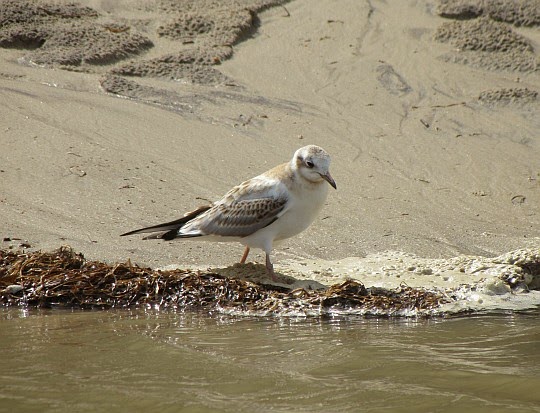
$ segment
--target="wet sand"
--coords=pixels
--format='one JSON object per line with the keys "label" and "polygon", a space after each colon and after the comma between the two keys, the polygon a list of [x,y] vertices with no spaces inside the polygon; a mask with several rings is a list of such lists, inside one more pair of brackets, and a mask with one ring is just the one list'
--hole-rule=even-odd
{"label": "wet sand", "polygon": [[[445,265],[477,255],[480,262],[521,249],[536,272],[540,250],[540,92],[538,15],[517,6],[509,13],[472,7],[473,2],[364,2],[252,1],[239,6],[235,3],[152,1],[135,2],[82,2],[80,7],[57,2],[4,1],[0,36],[0,73],[2,150],[0,154],[0,214],[2,246],[50,250],[69,245],[89,258],[114,262],[128,259],[151,266],[227,267],[241,257],[241,245],[192,242],[156,242],[119,238],[119,234],[135,228],[174,219],[209,200],[216,200],[232,186],[290,158],[296,148],[312,143],[323,146],[333,157],[333,171],[339,190],[331,193],[319,220],[308,230],[276,250],[276,271],[326,284],[332,281],[321,268],[365,280],[364,264],[377,257],[382,282],[413,282],[414,267],[428,266],[437,258]],[[416,261],[389,275],[383,271],[406,255]],[[495,263],[483,271],[498,279],[502,275]],[[445,277],[432,270],[427,285]],[[250,258],[262,264],[263,256],[255,254]]]}

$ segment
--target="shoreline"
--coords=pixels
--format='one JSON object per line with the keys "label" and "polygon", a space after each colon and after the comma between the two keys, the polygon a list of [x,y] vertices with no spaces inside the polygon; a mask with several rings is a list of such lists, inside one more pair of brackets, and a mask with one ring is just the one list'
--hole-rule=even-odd
{"label": "shoreline", "polygon": [[[170,243],[123,239],[118,235],[134,227],[175,219],[207,200],[217,200],[228,188],[290,158],[296,148],[312,143],[324,147],[333,157],[333,173],[340,190],[331,194],[318,220],[309,229],[276,250],[275,264],[279,270],[324,284],[334,279],[326,267],[349,275],[394,266],[401,270],[381,271],[379,284],[391,279],[414,282],[417,275],[395,260],[435,267],[420,283],[445,285],[443,278],[437,268],[472,256],[489,266],[499,256],[520,250],[537,251],[540,247],[540,175],[539,104],[540,72],[530,65],[539,58],[534,45],[540,44],[538,24],[525,27],[480,16],[466,21],[445,17],[426,3],[373,4],[345,1],[338,8],[331,2],[288,1],[284,9],[259,0],[249,4],[250,15],[226,2],[221,9],[193,7],[189,14],[174,9],[174,2],[154,10],[150,4],[126,13],[121,4],[102,10],[99,2],[81,2],[82,7],[57,3],[64,17],[28,15],[26,25],[48,41],[47,48],[16,44],[21,27],[4,25],[0,40],[16,42],[1,50],[0,71],[3,148],[0,158],[0,214],[2,238],[1,249],[26,243],[34,250],[50,251],[67,244],[91,259],[113,263],[127,259],[155,268],[167,266],[232,268],[242,251],[236,244]],[[500,32],[514,45],[516,67],[494,67],[510,58],[501,51],[488,52]],[[69,45],[70,54],[65,56],[57,33],[80,31],[83,42]],[[229,12],[236,16],[233,24],[222,18]],[[196,31],[181,32],[196,21]],[[475,38],[485,49],[472,49]],[[260,255],[253,254],[254,262],[264,262]],[[6,10],[17,2],[2,3]],[[109,43],[118,48],[106,52]]]}
{"label": "shoreline", "polygon": [[414,318],[460,316],[478,313],[537,310],[540,299],[540,251],[516,251],[490,261],[476,257],[448,261],[438,260],[439,267],[403,254],[396,259],[396,265],[389,265],[388,257],[373,256],[363,260],[350,260],[339,262],[324,270],[314,270],[313,264],[306,264],[300,271],[290,270],[277,272],[278,282],[268,280],[264,267],[251,263],[224,268],[204,269],[169,268],[154,269],[141,267],[128,261],[110,265],[97,261],[88,260],[67,246],[50,252],[0,251],[0,302],[4,307],[79,309],[145,308],[199,311],[242,316],[311,317],[374,316]]}

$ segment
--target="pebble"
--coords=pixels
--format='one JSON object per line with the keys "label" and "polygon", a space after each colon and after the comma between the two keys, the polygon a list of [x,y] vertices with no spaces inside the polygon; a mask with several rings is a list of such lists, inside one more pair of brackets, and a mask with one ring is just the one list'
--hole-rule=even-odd
{"label": "pebble", "polygon": [[19,285],[13,284],[15,285],[10,285],[6,287],[4,291],[9,294],[15,294],[23,290],[25,288],[21,285]]}

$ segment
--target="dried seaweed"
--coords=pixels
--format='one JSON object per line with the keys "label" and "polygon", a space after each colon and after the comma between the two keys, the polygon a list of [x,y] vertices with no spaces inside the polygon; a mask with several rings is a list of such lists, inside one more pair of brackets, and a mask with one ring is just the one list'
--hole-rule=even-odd
{"label": "dried seaweed", "polygon": [[331,314],[337,312],[388,315],[427,315],[448,300],[441,293],[402,286],[395,290],[376,288],[367,288],[359,282],[351,280],[331,286],[322,292],[301,289],[291,290],[277,286],[254,283],[207,272],[187,270],[154,270],[134,265],[129,261],[112,265],[96,261],[86,261],[82,254],[78,254],[68,247],[62,247],[53,252],[19,252],[0,250],[0,305],[12,306],[97,308],[126,307],[148,305],[185,310],[202,310],[227,312],[241,314]]}

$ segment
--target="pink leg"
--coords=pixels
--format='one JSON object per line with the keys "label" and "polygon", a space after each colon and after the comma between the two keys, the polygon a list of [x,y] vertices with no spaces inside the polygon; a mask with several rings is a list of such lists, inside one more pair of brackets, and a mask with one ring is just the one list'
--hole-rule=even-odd
{"label": "pink leg", "polygon": [[277,277],[274,271],[273,265],[270,260],[270,255],[268,254],[266,254],[266,267],[268,275],[270,276],[273,281],[277,281]]}
{"label": "pink leg", "polygon": [[243,255],[240,261],[241,264],[243,264],[245,263],[250,251],[250,248],[246,246],[245,250],[244,251]]}

